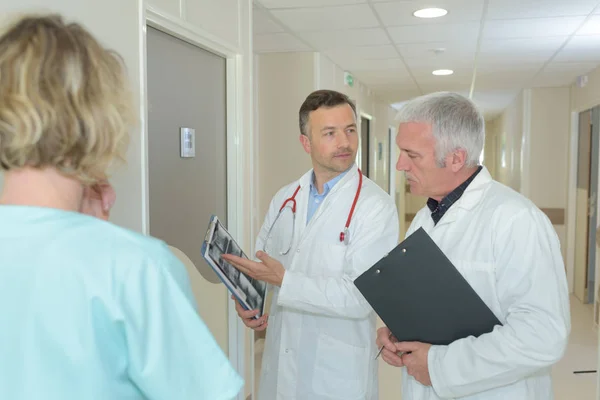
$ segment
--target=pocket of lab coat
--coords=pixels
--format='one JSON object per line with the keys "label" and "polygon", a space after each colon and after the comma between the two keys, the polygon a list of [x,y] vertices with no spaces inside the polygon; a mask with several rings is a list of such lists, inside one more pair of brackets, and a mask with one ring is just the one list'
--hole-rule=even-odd
{"label": "pocket of lab coat", "polygon": [[363,348],[347,344],[326,334],[320,334],[318,340],[315,367],[313,371],[312,385],[315,393],[326,396],[333,399],[354,400],[365,399],[369,365],[367,348]]}
{"label": "pocket of lab coat", "polygon": [[496,286],[495,265],[492,263],[485,262],[465,261],[461,260],[454,263],[461,274],[482,299],[493,311],[499,309],[499,304],[497,296]]}

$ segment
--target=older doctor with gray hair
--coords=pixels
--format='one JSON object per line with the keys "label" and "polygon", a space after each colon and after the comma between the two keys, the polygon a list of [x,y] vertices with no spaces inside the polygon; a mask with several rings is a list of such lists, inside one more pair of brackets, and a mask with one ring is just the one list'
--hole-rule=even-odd
{"label": "older doctor with gray hair", "polygon": [[477,338],[470,336],[444,346],[415,342],[396,342],[387,327],[379,328],[377,342],[384,347],[382,357],[390,365],[404,368],[402,387],[404,400],[466,399],[473,400],[548,400],[553,398],[550,368],[563,356],[570,331],[569,296],[559,240],[548,218],[527,198],[494,180],[486,168],[478,163],[485,139],[483,116],[471,101],[457,94],[442,92],[419,97],[407,103],[399,113],[399,128],[396,141],[400,151],[396,169],[405,172],[412,193],[428,197],[427,205],[419,211],[408,230],[408,236],[422,226],[502,323],[491,332]]}

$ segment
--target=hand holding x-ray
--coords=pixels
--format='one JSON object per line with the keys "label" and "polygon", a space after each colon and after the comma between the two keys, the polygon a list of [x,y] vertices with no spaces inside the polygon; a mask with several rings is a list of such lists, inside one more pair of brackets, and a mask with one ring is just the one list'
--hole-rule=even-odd
{"label": "hand holding x-ray", "polygon": [[239,270],[244,273],[255,279],[280,287],[282,284],[285,272],[285,269],[281,263],[264,252],[260,251],[255,254],[260,261],[258,262],[224,253],[221,257]]}

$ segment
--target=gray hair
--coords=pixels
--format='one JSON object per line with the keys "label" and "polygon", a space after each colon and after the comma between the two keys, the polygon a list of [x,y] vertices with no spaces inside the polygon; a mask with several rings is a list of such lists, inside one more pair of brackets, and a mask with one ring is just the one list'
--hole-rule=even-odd
{"label": "gray hair", "polygon": [[485,122],[482,114],[472,101],[458,94],[449,92],[438,92],[419,97],[405,103],[400,110],[396,119],[398,123],[417,122],[431,124],[436,142],[436,157],[438,166],[444,167],[446,156],[455,150],[464,149],[467,155],[466,166],[473,166],[478,165],[480,155],[483,149],[485,137]]}

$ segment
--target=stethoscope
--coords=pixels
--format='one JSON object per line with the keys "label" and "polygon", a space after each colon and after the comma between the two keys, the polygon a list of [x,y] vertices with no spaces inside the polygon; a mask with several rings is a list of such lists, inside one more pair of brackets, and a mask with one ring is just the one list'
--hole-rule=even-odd
{"label": "stethoscope", "polygon": [[[290,251],[293,240],[294,230],[295,232],[296,208],[297,206],[296,197],[301,188],[299,184],[292,196],[286,199],[283,203],[276,217],[267,234],[267,240],[271,237],[271,233],[287,204],[291,202],[291,208],[293,217],[292,226],[292,235],[289,246],[285,251],[280,252],[280,255],[287,255]],[[359,178],[359,182],[357,190],[343,231],[340,232],[339,239],[341,243],[348,245],[349,241],[349,227],[362,189],[363,177],[360,167],[358,170]]]}

